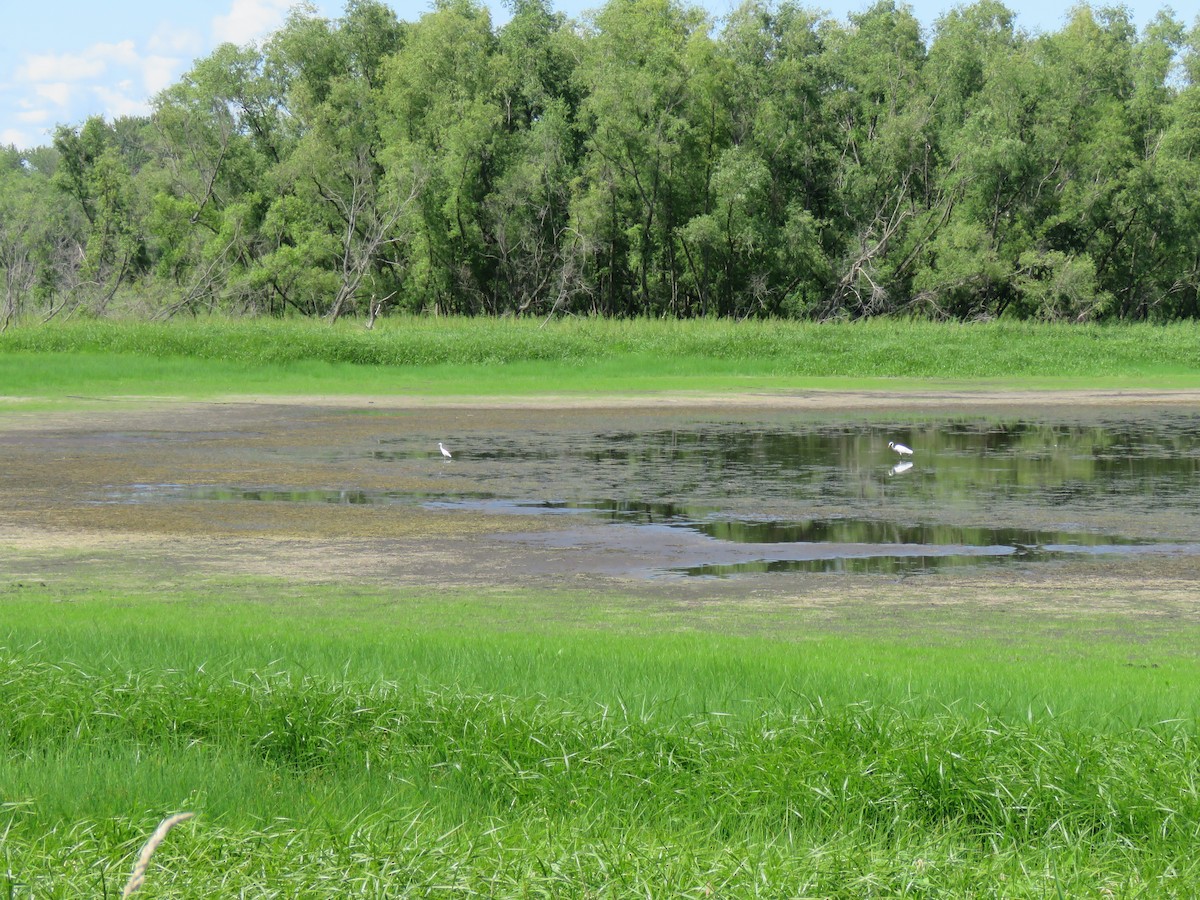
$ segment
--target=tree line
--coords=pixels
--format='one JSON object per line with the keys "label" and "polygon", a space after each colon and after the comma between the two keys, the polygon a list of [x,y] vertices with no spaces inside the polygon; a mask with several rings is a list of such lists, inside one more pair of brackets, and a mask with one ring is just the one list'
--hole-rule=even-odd
{"label": "tree line", "polygon": [[720,21],[679,0],[612,0],[580,21],[553,10],[547,0],[511,0],[509,21],[498,28],[477,0],[444,0],[410,23],[376,0],[349,0],[340,19],[324,19],[302,6],[262,45],[219,47],[154,99],[152,115],[58,127],[51,147],[0,149],[0,260],[6,291],[0,327],[17,317],[132,310],[151,316],[208,313],[374,318],[387,309],[466,314],[852,318],[892,313],[954,319],[1009,317],[1074,320],[1195,318],[1200,311],[1200,21],[1189,27],[1165,10],[1138,34],[1126,9],[1079,6],[1056,33],[1026,33],[998,0],[952,8],[926,36],[907,6],[885,0],[841,23],[787,0],[748,0]]}

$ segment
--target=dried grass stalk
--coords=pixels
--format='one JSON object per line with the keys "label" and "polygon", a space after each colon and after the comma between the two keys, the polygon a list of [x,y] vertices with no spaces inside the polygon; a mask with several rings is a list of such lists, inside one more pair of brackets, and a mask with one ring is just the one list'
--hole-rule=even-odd
{"label": "dried grass stalk", "polygon": [[143,885],[150,860],[156,850],[165,838],[170,829],[182,822],[193,817],[195,813],[185,812],[175,814],[164,819],[158,826],[146,843],[142,850],[129,879],[124,888],[121,897],[126,899]]}

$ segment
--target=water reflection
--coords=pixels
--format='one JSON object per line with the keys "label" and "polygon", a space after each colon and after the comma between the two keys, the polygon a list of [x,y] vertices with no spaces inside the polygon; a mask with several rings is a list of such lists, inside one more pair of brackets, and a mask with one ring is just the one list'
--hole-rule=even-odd
{"label": "water reflection", "polygon": [[890,575],[895,576],[925,574],[933,571],[972,566],[1005,564],[1011,561],[1011,553],[988,555],[921,555],[901,556],[895,555],[851,556],[811,559],[756,560],[731,564],[707,564],[673,569],[673,573],[694,577],[726,577],[749,574],[801,572],[805,573]]}
{"label": "water reflection", "polygon": [[1200,469],[1197,419],[1178,416],[1175,420],[1144,424],[1062,426],[1038,423],[938,422],[902,433],[915,450],[914,457],[895,465],[886,448],[894,427],[817,426],[796,432],[717,426],[704,431],[598,435],[595,447],[581,453],[593,463],[623,463],[636,483],[642,470],[651,471],[665,489],[674,491],[682,480],[695,480],[701,489],[718,494],[731,492],[727,478],[743,479],[758,492],[793,497],[876,496],[881,490],[870,486],[878,473],[937,473],[905,486],[933,500],[955,499],[961,493],[1006,497],[1024,494],[1063,493],[1191,498]]}
{"label": "water reflection", "polygon": [[[740,418],[699,418],[673,412],[640,417],[650,428],[590,428],[587,413],[573,414],[573,426],[532,430],[466,430],[454,436],[458,449],[452,462],[437,458],[436,435],[416,432],[379,439],[370,446],[329,448],[329,459],[372,466],[396,481],[435,485],[435,490],[290,489],[285,486],[227,486],[137,485],[111,488],[101,502],[157,502],[176,499],[247,502],[433,505],[532,515],[577,514],[623,526],[663,526],[701,536],[712,547],[744,547],[743,558],[675,569],[686,574],[721,575],[763,571],[915,572],[955,566],[1039,561],[1082,552],[1127,553],[1172,542],[1178,552],[1193,552],[1200,535],[1200,415],[1168,411],[1121,419],[1077,414],[1050,419],[927,418],[916,421],[787,417],[778,413]],[[909,445],[914,455],[898,461],[888,441]],[[779,550],[823,545],[820,553]]]}
{"label": "water reflection", "polygon": [[1045,545],[1107,548],[1142,545],[1147,541],[1110,534],[1010,527],[967,527],[950,524],[915,524],[876,519],[841,518],[794,521],[736,519],[723,515],[719,507],[637,501],[546,502],[531,504],[490,501],[483,503],[465,500],[457,503],[441,502],[441,507],[484,508],[512,513],[548,511],[575,511],[595,514],[615,523],[648,525],[655,524],[688,529],[720,541],[748,544],[865,544],[997,547],[1020,554]]}
{"label": "water reflection", "polygon": [[757,559],[733,563],[702,564],[674,569],[675,573],[691,576],[718,577],[754,573],[800,572],[904,575],[923,574],[938,570],[970,566],[1009,564],[1013,562],[1040,562],[1077,558],[1081,555],[1100,555],[1123,556],[1143,553],[1193,555],[1200,553],[1200,544],[1172,544],[1142,545],[1102,544],[1064,544],[967,547],[943,547],[944,552],[886,550],[882,547],[867,552],[833,549],[829,555]]}
{"label": "water reflection", "polygon": [[1016,528],[988,528],[938,524],[906,524],[875,520],[838,519],[788,523],[772,521],[760,522],[722,520],[696,524],[695,529],[714,538],[741,543],[817,543],[1003,547],[1019,552],[1049,544],[1060,544],[1077,546],[1134,545],[1145,542],[1109,535]]}
{"label": "water reflection", "polygon": [[[483,433],[470,442],[485,449],[464,463],[509,486],[499,493],[541,504],[544,510],[588,510],[615,523],[662,524],[699,533],[722,545],[827,545],[821,560],[807,552],[783,559],[778,552],[734,563],[718,560],[677,571],[704,576],[761,571],[838,571],[904,573],[956,566],[1038,562],[1081,553],[1128,553],[1152,543],[1183,553],[1195,552],[1200,530],[1194,511],[1200,504],[1200,415],[1158,411],[1123,420],[1069,413],[1058,421],[930,418],[918,422],[801,420],[783,418],[675,422],[663,428],[508,435],[491,444]],[[888,441],[912,447],[913,457],[897,460]]]}

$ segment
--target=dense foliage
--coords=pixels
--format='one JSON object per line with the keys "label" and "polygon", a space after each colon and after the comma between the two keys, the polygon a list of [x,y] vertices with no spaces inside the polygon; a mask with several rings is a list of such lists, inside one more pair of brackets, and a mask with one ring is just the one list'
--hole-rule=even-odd
{"label": "dense foliage", "polygon": [[[145,896],[177,898],[517,897],[592,898],[1194,897],[1200,864],[1194,849],[1200,816],[1196,627],[1183,599],[1170,617],[1089,612],[1072,587],[1042,585],[1042,610],[947,588],[892,586],[888,603],[845,599],[809,608],[622,598],[591,590],[572,595],[464,593],[222,578],[189,570],[188,585],[164,597],[158,567],[151,588],[132,587],[113,574],[148,571],[106,556],[107,573],[85,566],[75,583],[0,582],[0,831],[5,837],[0,890],[19,898],[115,897],[148,831],[169,811],[196,812],[155,854]],[[1175,590],[1143,581],[1138,609]]]}
{"label": "dense foliage", "polygon": [[51,148],[0,150],[0,268],[6,277],[0,328],[16,316],[129,309],[158,316],[200,311],[309,316],[375,315],[387,308],[446,313],[854,318],[896,312],[940,318],[1171,319],[1200,315],[1200,32],[1163,11],[1139,35],[1123,9],[1079,7],[1057,33],[1027,34],[998,0],[954,8],[926,35],[908,7],[885,0],[842,24],[787,0],[748,0],[719,22],[679,0],[612,0],[581,22],[552,11],[547,0],[512,0],[510,21],[498,28],[475,0],[443,0],[414,22],[402,22],[379,0],[349,0],[341,18],[327,21],[302,7],[262,46],[221,46],[155,99],[153,115],[59,128]]}

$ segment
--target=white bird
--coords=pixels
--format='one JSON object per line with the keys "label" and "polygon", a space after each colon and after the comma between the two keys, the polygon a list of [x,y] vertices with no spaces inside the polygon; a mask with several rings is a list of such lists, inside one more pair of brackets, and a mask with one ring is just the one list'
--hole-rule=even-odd
{"label": "white bird", "polygon": [[913,450],[906,445],[895,442],[889,442],[888,446],[902,456],[909,456],[913,454]]}
{"label": "white bird", "polygon": [[452,455],[450,451],[441,443],[443,442],[438,442],[438,446],[442,456],[446,459],[451,459]]}

